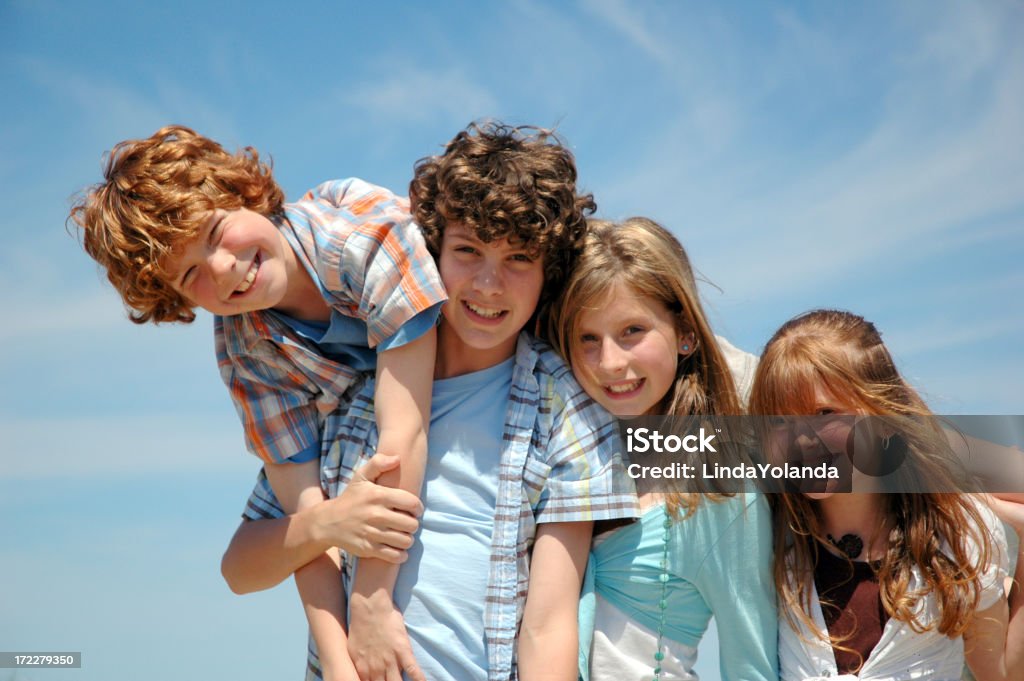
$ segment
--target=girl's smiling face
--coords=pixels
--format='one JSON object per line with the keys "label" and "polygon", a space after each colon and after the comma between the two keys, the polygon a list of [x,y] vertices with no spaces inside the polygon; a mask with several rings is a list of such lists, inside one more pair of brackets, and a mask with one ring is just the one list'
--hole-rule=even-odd
{"label": "girl's smiling face", "polygon": [[[692,352],[693,342],[688,333],[686,340],[678,331],[674,316],[661,301],[639,294],[621,281],[616,281],[602,300],[581,310],[577,333],[572,340],[573,371],[577,379],[588,394],[615,416],[624,417],[654,413],[663,402],[674,382],[680,353]],[[681,346],[688,342],[689,348],[683,352]]]}
{"label": "girl's smiling face", "polygon": [[851,435],[859,417],[864,417],[864,412],[839,398],[819,379],[813,386],[813,406],[808,414],[787,417],[773,417],[773,425],[768,441],[767,452],[771,461],[777,465],[787,463],[791,465],[816,467],[822,464],[836,467],[840,470],[839,480],[832,479],[822,480],[809,479],[800,481],[799,488],[809,498],[818,500],[833,496],[841,482],[845,486],[851,474]]}

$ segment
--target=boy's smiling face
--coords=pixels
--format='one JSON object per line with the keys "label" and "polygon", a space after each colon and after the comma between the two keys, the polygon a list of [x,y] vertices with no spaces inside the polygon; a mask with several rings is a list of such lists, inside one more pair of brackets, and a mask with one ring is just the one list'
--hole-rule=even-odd
{"label": "boy's smiling face", "polygon": [[244,208],[233,210],[216,209],[196,236],[170,257],[165,264],[171,286],[194,305],[217,315],[227,316],[259,310],[287,307],[293,293],[292,280],[301,268],[283,235],[268,218]]}
{"label": "boy's smiling face", "polygon": [[505,239],[484,243],[470,230],[459,225],[452,225],[445,229],[440,248],[439,270],[450,300],[442,308],[443,321],[439,332],[438,377],[449,377],[494,366],[513,355],[519,333],[534,314],[544,283],[543,263],[541,257]]}

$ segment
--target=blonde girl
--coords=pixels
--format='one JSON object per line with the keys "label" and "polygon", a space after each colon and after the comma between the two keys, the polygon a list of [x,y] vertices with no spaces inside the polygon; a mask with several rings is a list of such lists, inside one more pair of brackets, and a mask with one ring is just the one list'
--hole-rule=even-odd
{"label": "blonde girl", "polygon": [[[581,608],[581,677],[592,681],[671,678],[692,680],[697,647],[713,614],[718,624],[722,680],[739,681],[777,680],[775,598],[770,578],[771,546],[767,506],[760,494],[712,495],[679,492],[640,494],[644,515],[637,522],[605,531],[595,537]],[[688,257],[679,242],[663,227],[645,218],[631,218],[619,224],[592,220],[583,250],[549,319],[550,335],[588,395],[615,415],[624,418],[654,414],[738,415],[742,405],[735,386],[748,386],[756,360],[713,335],[700,303]]]}
{"label": "blonde girl", "polygon": [[[902,379],[873,324],[847,311],[819,310],[800,316],[781,327],[767,344],[756,373],[749,406],[752,414],[813,416],[814,420],[771,418],[766,448],[808,453],[822,451],[848,416],[870,417],[869,436],[859,435],[862,449],[882,461],[895,452],[905,460],[898,467],[923,482],[924,492],[872,493],[869,476],[853,480],[853,493],[836,493],[828,488],[815,492],[772,495],[772,519],[775,547],[774,577],[780,604],[779,655],[781,679],[960,680],[965,658],[977,681],[994,681],[1024,677],[1023,623],[1015,603],[1011,620],[1004,588],[1007,566],[1005,536],[995,514],[976,496],[948,491],[956,481],[948,454],[949,440],[917,393]],[[1023,525],[1019,504],[996,506],[1020,532]],[[1017,579],[1023,573],[1018,560]]]}

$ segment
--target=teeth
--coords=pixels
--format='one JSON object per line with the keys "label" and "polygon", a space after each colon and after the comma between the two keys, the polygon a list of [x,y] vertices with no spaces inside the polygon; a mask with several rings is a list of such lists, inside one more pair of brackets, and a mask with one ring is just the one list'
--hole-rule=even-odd
{"label": "teeth", "polygon": [[254,260],[251,265],[244,280],[235,291],[235,293],[240,294],[246,292],[251,286],[256,276],[258,269],[258,261]]}
{"label": "teeth", "polygon": [[622,384],[618,384],[610,386],[606,386],[606,388],[609,392],[617,394],[629,392],[635,390],[641,386],[642,379],[630,383]]}
{"label": "teeth", "polygon": [[486,318],[493,319],[499,317],[504,311],[500,309],[493,309],[483,308],[469,302],[465,302],[466,306],[473,312],[478,315]]}

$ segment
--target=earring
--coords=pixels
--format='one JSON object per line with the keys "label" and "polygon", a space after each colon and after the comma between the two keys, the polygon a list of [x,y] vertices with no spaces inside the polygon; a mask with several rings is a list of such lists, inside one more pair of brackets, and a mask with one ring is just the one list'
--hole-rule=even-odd
{"label": "earring", "polygon": [[685,345],[682,345],[681,349],[683,352],[687,352],[690,350],[690,346],[687,344],[683,344]]}

